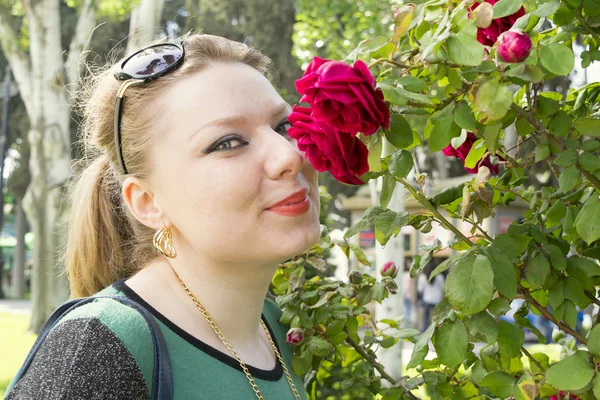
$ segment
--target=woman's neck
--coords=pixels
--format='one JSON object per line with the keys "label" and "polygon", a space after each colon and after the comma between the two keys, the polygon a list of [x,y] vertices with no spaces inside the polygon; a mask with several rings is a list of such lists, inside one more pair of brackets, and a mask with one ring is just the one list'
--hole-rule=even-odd
{"label": "woman's neck", "polygon": [[[253,359],[265,357],[265,348],[271,347],[266,341],[260,321],[265,297],[271,278],[275,272],[276,265],[271,268],[246,268],[242,269],[205,267],[194,270],[183,267],[177,259],[163,259],[153,262],[127,281],[129,286],[152,305],[152,303],[161,304],[161,312],[178,324],[183,324],[198,333],[201,328],[206,333],[210,326],[192,299],[186,292],[176,276],[178,275],[189,290],[206,310],[229,343],[242,358]],[[262,356],[255,354],[262,349]]]}

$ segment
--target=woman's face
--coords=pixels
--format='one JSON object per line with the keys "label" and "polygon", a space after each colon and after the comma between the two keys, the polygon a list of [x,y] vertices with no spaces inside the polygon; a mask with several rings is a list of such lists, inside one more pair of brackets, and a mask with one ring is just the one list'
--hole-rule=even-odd
{"label": "woman's face", "polygon": [[[318,174],[287,134],[289,124],[286,119],[292,110],[262,74],[251,67],[240,63],[214,63],[197,73],[182,79],[167,90],[161,98],[164,115],[168,120],[168,129],[157,136],[152,148],[150,181],[154,192],[154,202],[164,211],[166,220],[173,227],[174,245],[180,252],[182,247],[219,263],[279,263],[310,248],[320,237]],[[288,216],[267,208],[302,189],[308,191],[308,210]]]}

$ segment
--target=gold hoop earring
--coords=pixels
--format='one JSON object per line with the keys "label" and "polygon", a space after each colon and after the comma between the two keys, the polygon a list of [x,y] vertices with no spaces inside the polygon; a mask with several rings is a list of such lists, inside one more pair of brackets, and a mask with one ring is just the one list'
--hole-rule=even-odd
{"label": "gold hoop earring", "polygon": [[173,246],[172,234],[169,228],[163,227],[154,234],[153,241],[153,245],[160,253],[169,258],[175,258],[177,255],[177,253]]}

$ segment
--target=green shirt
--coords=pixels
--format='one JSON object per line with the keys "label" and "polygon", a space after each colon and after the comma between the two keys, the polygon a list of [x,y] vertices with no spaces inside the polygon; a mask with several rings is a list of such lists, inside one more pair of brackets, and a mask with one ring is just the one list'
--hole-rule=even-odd
{"label": "green shirt", "polygon": [[[11,381],[6,399],[149,399],[152,385],[153,355],[153,346],[149,328],[141,315],[129,307],[110,299],[99,299],[74,310],[65,315],[47,337],[27,372],[17,384]],[[173,374],[174,400],[211,399],[255,399],[256,395],[236,359],[195,338],[172,322],[137,295],[122,279],[101,291],[96,295],[117,295],[126,296],[135,301],[151,312],[163,333],[169,352]],[[285,341],[287,326],[277,322],[282,312],[271,299],[265,299],[262,316],[284,360],[302,399],[307,399],[301,379],[293,373],[291,366],[292,349]],[[278,360],[273,370],[264,370],[247,365],[265,400],[285,400],[294,398],[281,365]]]}

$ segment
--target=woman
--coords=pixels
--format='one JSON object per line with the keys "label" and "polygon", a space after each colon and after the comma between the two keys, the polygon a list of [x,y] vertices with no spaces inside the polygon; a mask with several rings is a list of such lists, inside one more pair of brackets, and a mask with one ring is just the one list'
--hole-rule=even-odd
{"label": "woman", "polygon": [[[93,157],[80,174],[72,192],[72,205],[66,260],[73,297],[112,293],[130,297],[152,312],[164,335],[172,364],[175,399],[306,399],[301,380],[291,372],[291,348],[285,342],[286,328],[277,322],[281,311],[265,295],[278,264],[310,248],[320,237],[318,174],[287,134],[290,109],[265,76],[270,61],[262,54],[239,43],[208,35],[189,35],[179,43],[148,48],[94,78],[84,109],[84,146]],[[48,336],[26,374],[9,393],[7,399],[149,399],[153,361],[152,344],[147,325],[137,312],[110,299],[101,299],[70,312]]]}

